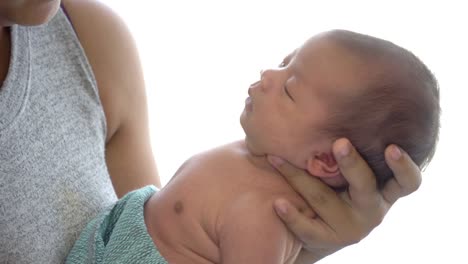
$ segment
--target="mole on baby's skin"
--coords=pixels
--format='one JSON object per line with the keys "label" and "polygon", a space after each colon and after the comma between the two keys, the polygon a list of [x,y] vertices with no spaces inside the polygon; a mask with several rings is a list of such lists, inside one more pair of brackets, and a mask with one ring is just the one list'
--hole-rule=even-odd
{"label": "mole on baby's skin", "polygon": [[183,203],[181,201],[177,201],[174,205],[174,210],[176,213],[177,214],[181,214],[183,211]]}

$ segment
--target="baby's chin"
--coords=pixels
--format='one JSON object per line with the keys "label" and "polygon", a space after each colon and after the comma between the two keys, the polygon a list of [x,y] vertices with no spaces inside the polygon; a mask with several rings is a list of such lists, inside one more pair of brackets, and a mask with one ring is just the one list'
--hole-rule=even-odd
{"label": "baby's chin", "polygon": [[244,141],[247,149],[250,153],[251,155],[256,156],[265,156],[266,154],[266,152],[262,150],[250,141],[248,137],[246,136]]}

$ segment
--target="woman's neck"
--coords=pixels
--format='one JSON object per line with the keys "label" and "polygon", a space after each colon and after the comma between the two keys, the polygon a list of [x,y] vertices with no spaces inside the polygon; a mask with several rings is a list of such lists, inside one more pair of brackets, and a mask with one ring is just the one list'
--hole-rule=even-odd
{"label": "woman's neck", "polygon": [[0,26],[0,85],[4,80],[8,72],[9,62],[10,64],[11,49],[11,45],[10,28],[8,27]]}

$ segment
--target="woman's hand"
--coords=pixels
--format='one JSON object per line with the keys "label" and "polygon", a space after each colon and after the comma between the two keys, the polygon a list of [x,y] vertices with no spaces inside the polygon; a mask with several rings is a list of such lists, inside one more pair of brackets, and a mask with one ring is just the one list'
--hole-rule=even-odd
{"label": "woman's hand", "polygon": [[419,169],[407,154],[394,145],[389,146],[385,151],[386,162],[394,173],[394,177],[386,184],[382,190],[377,190],[375,177],[368,165],[357,152],[347,139],[338,139],[333,146],[333,152],[343,175],[350,184],[346,192],[337,193],[319,180],[305,172],[276,157],[269,156],[269,161],[285,178],[291,185],[305,200],[317,215],[313,219],[301,213],[285,199],[277,199],[274,205],[277,213],[290,230],[303,242],[304,247],[296,263],[313,263],[347,246],[358,242],[369,234],[375,227],[379,225],[390,208],[398,199],[417,190],[421,182],[421,174]]}

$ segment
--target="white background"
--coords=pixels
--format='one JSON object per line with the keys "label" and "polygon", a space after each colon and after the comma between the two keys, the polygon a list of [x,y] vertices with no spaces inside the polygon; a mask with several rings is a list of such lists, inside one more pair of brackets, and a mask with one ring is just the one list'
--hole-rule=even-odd
{"label": "white background", "polygon": [[423,175],[423,184],[416,193],[399,201],[388,214],[384,222],[363,241],[325,259],[320,263],[468,263],[467,250],[468,222],[465,190],[468,185],[467,160],[467,82],[467,8],[463,7],[463,1],[341,1],[239,1],[196,1],[106,0],[105,2],[124,18],[138,45],[146,79],[153,147],[163,185],[167,182],[181,163],[193,154],[244,137],[238,121],[247,93],[248,84],[258,79],[260,69],[278,64],[286,54],[316,33],[335,28],[349,29],[390,40],[414,52],[432,69],[439,81],[441,89],[442,125],[438,149],[433,161]]}

